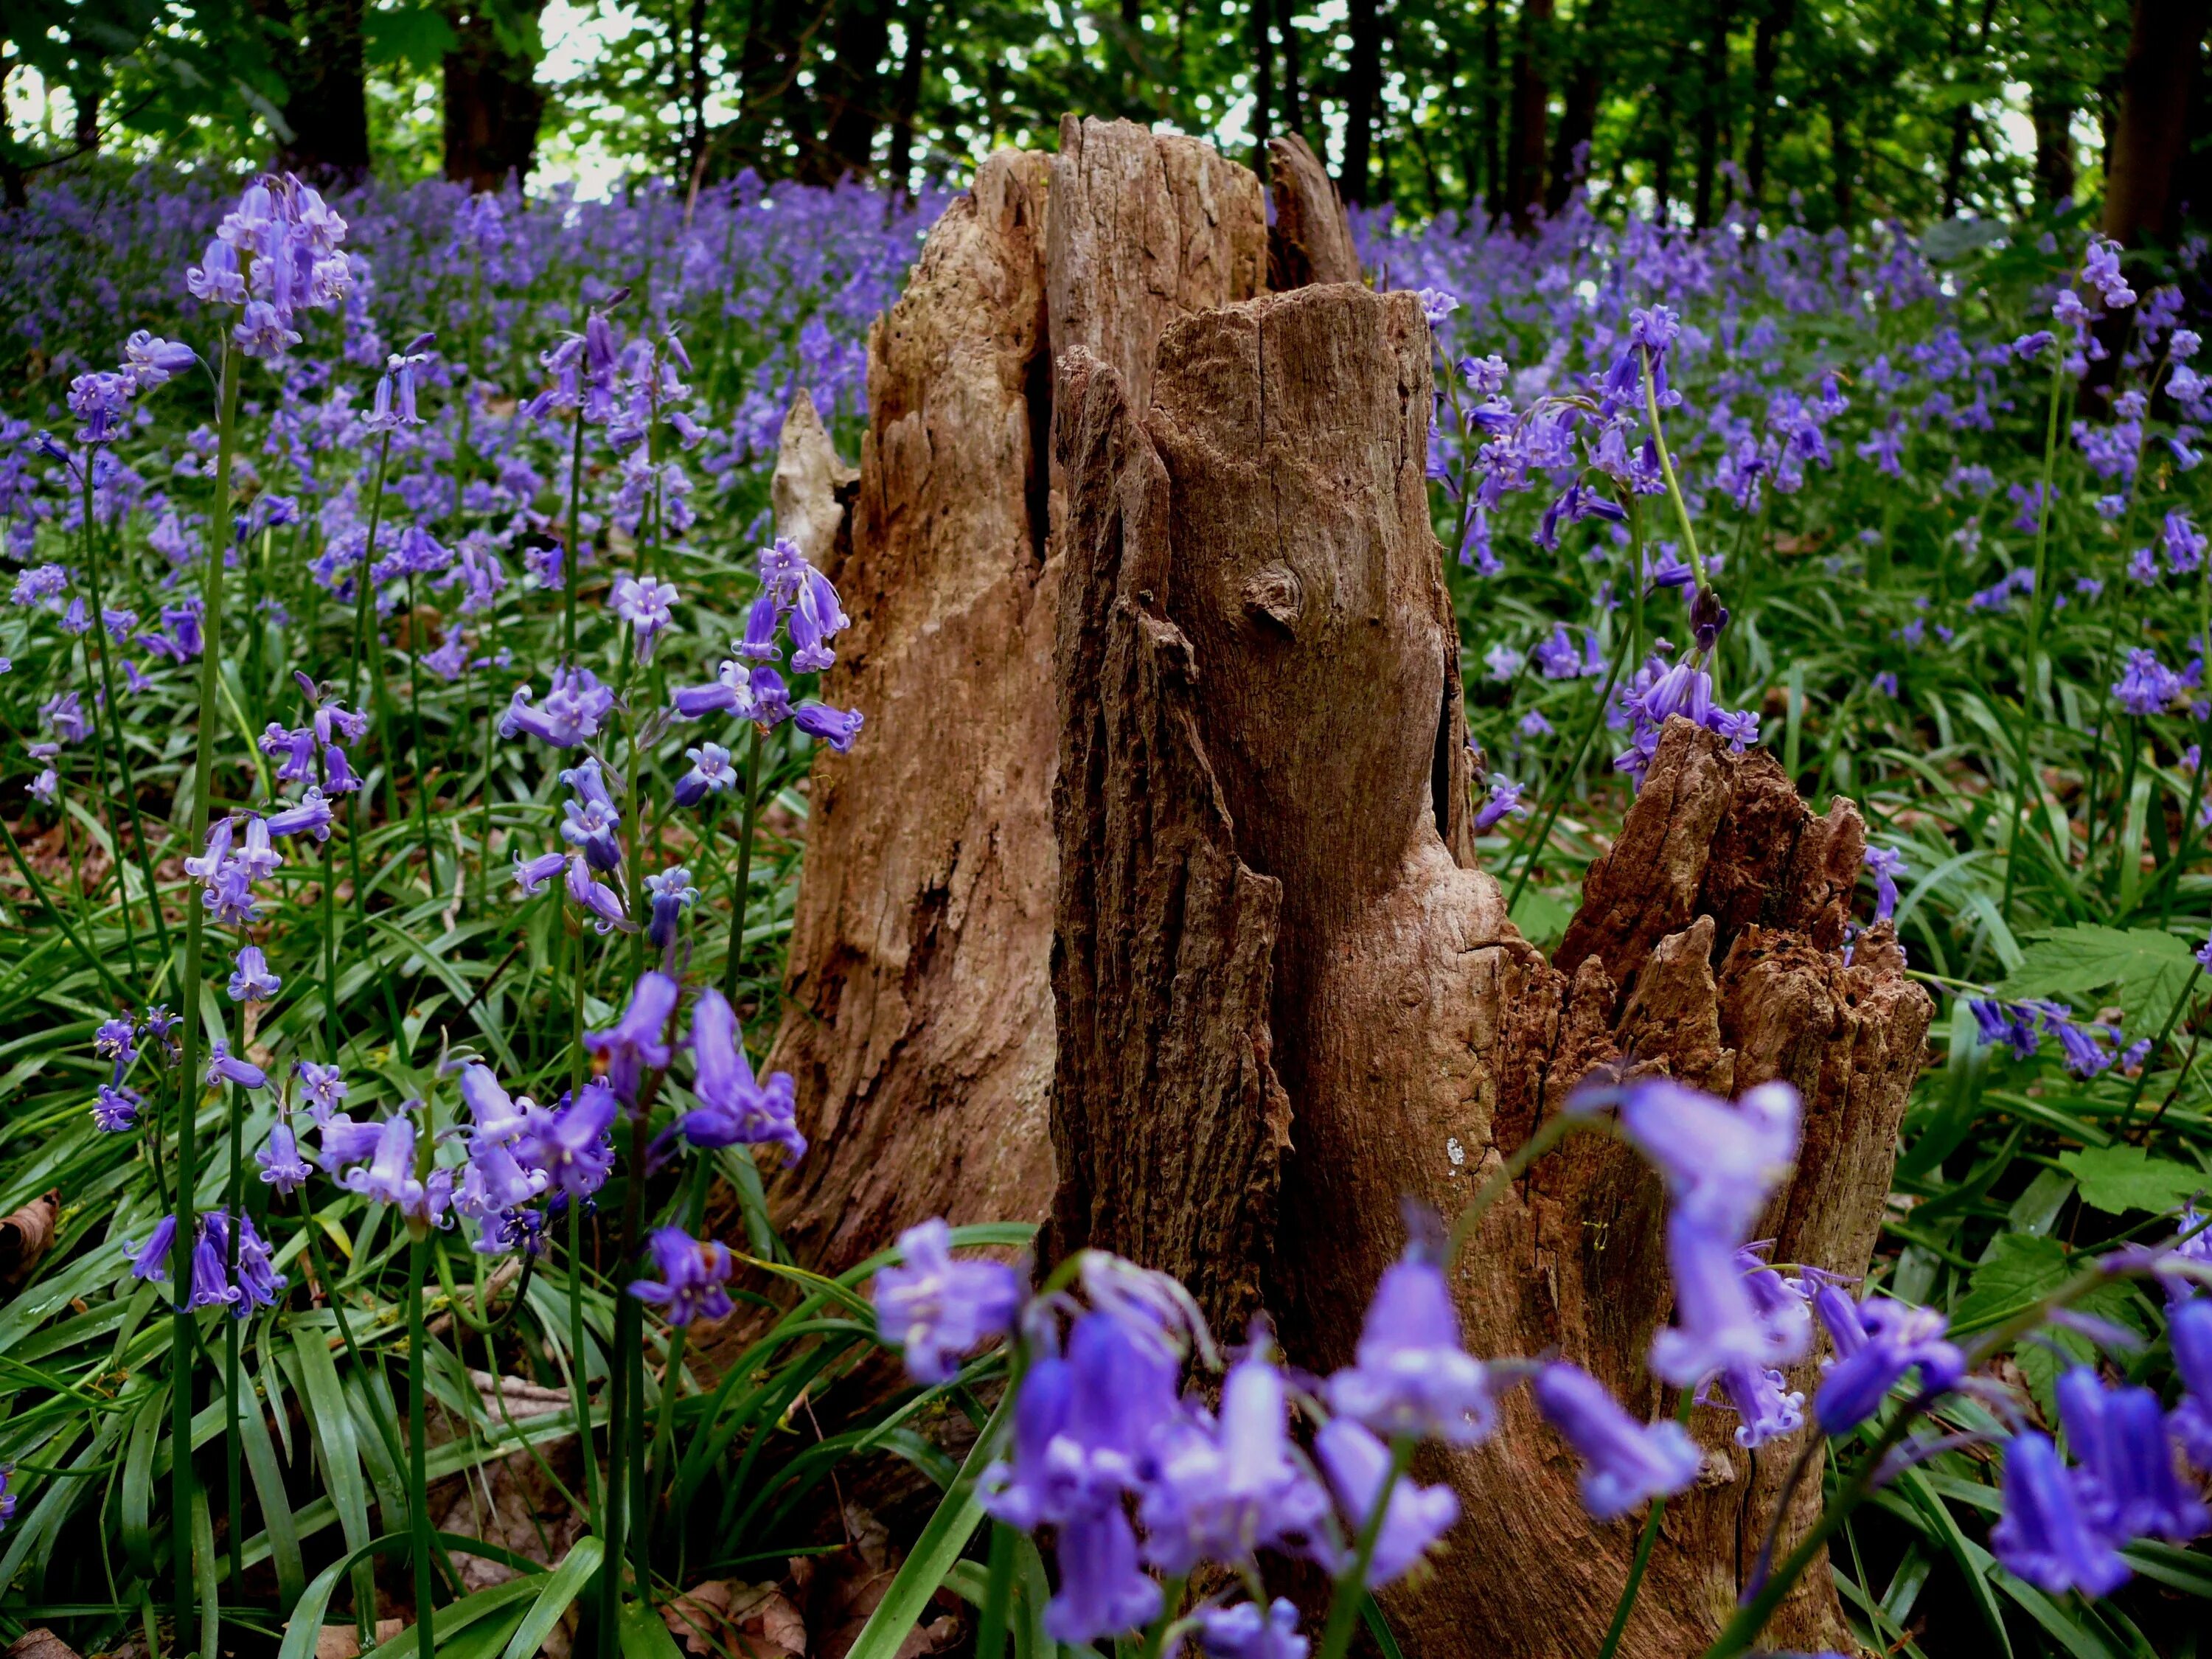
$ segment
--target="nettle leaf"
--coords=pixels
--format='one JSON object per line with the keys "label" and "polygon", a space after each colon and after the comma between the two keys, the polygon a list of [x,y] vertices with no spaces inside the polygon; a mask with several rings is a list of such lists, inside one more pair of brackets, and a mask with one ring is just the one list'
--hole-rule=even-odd
{"label": "nettle leaf", "polygon": [[[2007,1000],[2037,998],[2069,1001],[2081,1015],[2093,1011],[2099,992],[2122,1008],[2130,1033],[2150,1034],[2163,1025],[2180,994],[2197,975],[2197,966],[2189,945],[2173,934],[2153,928],[2120,929],[2098,925],[2082,925],[2052,931],[2027,945],[2021,964],[1996,989]],[[2206,991],[2201,985],[2191,996],[2199,1001]]]}
{"label": "nettle leaf", "polygon": [[[1998,1236],[1952,1314],[1953,1325],[1962,1340],[2001,1323],[2063,1285],[2083,1266],[2058,1240],[2042,1235],[2008,1233]],[[2014,1358],[2033,1399],[2048,1420],[2056,1420],[2055,1380],[2061,1368],[2094,1360],[2097,1348],[2087,1338],[2073,1330],[2047,1328],[2023,1339],[2014,1346]],[[2099,1286],[2072,1304],[2076,1310],[2140,1334],[2143,1328],[2142,1316],[2124,1284],[2116,1282]]]}
{"label": "nettle leaf", "polygon": [[2143,1148],[2131,1146],[2113,1146],[2062,1154],[2057,1162],[2075,1177],[2083,1203],[2114,1216],[2137,1210],[2157,1213],[2174,1208],[2212,1182],[2205,1172],[2173,1160],[2154,1158]]}

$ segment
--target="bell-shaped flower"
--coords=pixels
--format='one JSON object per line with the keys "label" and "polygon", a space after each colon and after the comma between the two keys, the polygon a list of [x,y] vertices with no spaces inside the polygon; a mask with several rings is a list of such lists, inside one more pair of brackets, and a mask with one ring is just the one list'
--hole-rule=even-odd
{"label": "bell-shaped flower", "polygon": [[118,1085],[101,1085],[91,1111],[96,1128],[104,1133],[120,1133],[136,1127],[138,1112],[143,1105],[143,1097],[134,1090]]}
{"label": "bell-shaped flower", "polygon": [[738,779],[729,749],[708,742],[685,751],[693,766],[674,785],[673,796],[676,805],[684,807],[696,805],[710,793],[718,793],[730,789]]}
{"label": "bell-shaped flower", "polygon": [[[1346,1536],[1355,1536],[1370,1521],[1379,1503],[1383,1504],[1382,1518],[1364,1580],[1370,1591],[1395,1581],[1419,1564],[1428,1551],[1458,1520],[1461,1507],[1456,1494],[1446,1486],[1423,1487],[1404,1477],[1393,1480],[1390,1449],[1360,1424],[1339,1417],[1324,1426],[1316,1437],[1315,1450],[1343,1516]],[[1341,1571],[1350,1562],[1326,1564]]]}
{"label": "bell-shaped flower", "polygon": [[243,1293],[230,1282],[226,1260],[227,1234],[219,1212],[204,1216],[191,1255],[191,1282],[186,1306],[193,1310],[210,1306],[230,1306],[241,1301]]}
{"label": "bell-shaped flower", "polygon": [[[1753,1275],[1746,1272],[1733,1239],[1713,1231],[1696,1217],[1678,1208],[1667,1222],[1668,1257],[1674,1286],[1675,1324],[1656,1334],[1650,1355],[1653,1370],[1666,1381],[1686,1387],[1732,1365],[1765,1366],[1789,1363],[1802,1357],[1810,1335],[1802,1304],[1794,1305],[1794,1317],[1778,1321],[1761,1310],[1753,1295]],[[1771,1272],[1753,1258],[1756,1273]],[[1784,1303],[1796,1304],[1784,1291]]]}
{"label": "bell-shaped flower", "polygon": [[1148,1560],[1171,1576],[1188,1576],[1202,1561],[1249,1567],[1261,1547],[1310,1553],[1328,1539],[1329,1498],[1297,1455],[1289,1439],[1285,1387],[1280,1372],[1265,1358],[1254,1357],[1234,1365],[1224,1380],[1218,1420],[1194,1407],[1153,1436],[1141,1506]]}
{"label": "bell-shaped flower", "polygon": [[557,668],[552,672],[550,689],[543,705],[533,706],[529,687],[518,687],[498,726],[499,735],[507,738],[526,732],[556,748],[574,747],[597,735],[600,724],[612,709],[614,695],[587,669]]}
{"label": "bell-shaped flower", "polygon": [[1620,1123],[1643,1156],[1658,1167],[1668,1187],[1675,1211],[1739,1242],[1747,1232],[1796,1158],[1800,1099],[1790,1085],[1778,1082],[1758,1085],[1734,1104],[1662,1078],[1631,1084],[1621,1102]]}
{"label": "bell-shaped flower", "polygon": [[2183,1544],[2212,1528],[2212,1510],[2181,1481],[2175,1467],[2173,1451],[2157,1395],[2146,1387],[2125,1387],[2107,1390],[2088,1367],[2075,1366],[2062,1373],[2054,1387],[2060,1418],[2077,1464],[2076,1492],[2089,1522],[2116,1545],[2151,1535]]}
{"label": "bell-shaped flower", "polygon": [[1815,1292],[1814,1304],[1830,1334],[1837,1357],[1827,1368],[1814,1399],[1815,1416],[1824,1434],[1844,1434],[1874,1414],[1898,1382],[1917,1365],[1923,1394],[1938,1395],[1954,1387],[1966,1369],[1963,1352],[1946,1338],[1947,1321],[1940,1312],[1881,1297],[1856,1304],[1830,1286]]}
{"label": "bell-shaped flower", "polygon": [[990,1336],[1002,1335],[1011,1328],[1023,1297],[1019,1279],[1008,1264],[987,1259],[957,1261],[951,1255],[951,1229],[942,1218],[932,1218],[902,1232],[897,1242],[902,1260],[876,1273],[872,1292],[880,1335],[902,1347],[906,1370],[916,1381],[927,1384],[945,1382],[957,1371],[958,1358]]}
{"label": "bell-shaped flower", "polygon": [[1264,1613],[1256,1601],[1243,1601],[1226,1607],[1206,1607],[1199,1613],[1200,1644],[1209,1659],[1307,1659],[1311,1644],[1297,1632],[1298,1611],[1291,1601],[1279,1596]]}
{"label": "bell-shaped flower", "polygon": [[230,997],[236,1001],[269,1001],[280,993],[282,981],[270,971],[261,947],[249,944],[239,950],[228,988]]}
{"label": "bell-shaped flower", "polygon": [[473,1125],[470,1143],[472,1152],[489,1146],[510,1144],[523,1133],[529,1122],[532,1108],[526,1097],[519,1106],[487,1066],[472,1061],[463,1067],[459,1080],[460,1093],[471,1113]]}
{"label": "bell-shaped flower", "polygon": [[2025,1431],[2014,1437],[2005,1449],[2002,1483],[2002,1514],[1989,1532],[1991,1551],[2007,1571],[2053,1595],[2075,1589],[2092,1597],[2108,1594],[2127,1580],[2131,1571],[2114,1549],[2090,1524],[2080,1504],[2072,1474],[2062,1465],[2052,1441],[2041,1433]]}
{"label": "bell-shaped flower", "polygon": [[764,1085],[757,1083],[744,1050],[734,1010],[719,990],[702,990],[693,1011],[690,1043],[696,1068],[692,1091],[702,1104],[679,1119],[678,1130],[696,1146],[712,1148],[733,1145],[773,1143],[782,1146],[793,1162],[803,1157],[808,1144],[794,1122],[795,1085],[789,1073],[771,1073]]}
{"label": "bell-shaped flower", "polygon": [[338,1066],[303,1060],[297,1065],[296,1071],[305,1103],[311,1115],[319,1122],[340,1106],[349,1091]]}
{"label": "bell-shaped flower", "polygon": [[584,854],[569,854],[566,862],[566,890],[571,900],[593,917],[595,930],[602,935],[616,931],[636,932],[636,924],[631,920],[620,895],[610,887],[592,878],[591,867]]}
{"label": "bell-shaped flower", "polygon": [[1081,1644],[1139,1629],[1159,1617],[1162,1602],[1161,1587],[1139,1568],[1135,1535],[1125,1511],[1115,1504],[1100,1506],[1071,1516],[1059,1527],[1057,1549],[1060,1586],[1047,1604],[1042,1622],[1046,1635],[1060,1644]]}
{"label": "bell-shaped flower", "polygon": [[[271,836],[283,837],[308,832],[319,842],[329,840],[334,817],[333,811],[322,788],[310,785],[295,805],[272,813],[265,819],[266,830]],[[332,750],[342,764],[343,758],[343,750]]]}
{"label": "bell-shaped flower", "polygon": [[829,744],[835,753],[848,753],[864,723],[864,715],[859,709],[842,710],[818,703],[811,703],[799,707],[792,716],[799,730]]}
{"label": "bell-shaped flower", "polygon": [[1697,1479],[1703,1456],[1682,1425],[1668,1420],[1646,1425],[1632,1418],[1595,1378],[1572,1364],[1557,1362],[1546,1365],[1538,1376],[1534,1389],[1540,1412],[1585,1461],[1581,1486],[1584,1504],[1593,1517],[1604,1522],[1625,1514],[1651,1498],[1680,1492]]}
{"label": "bell-shaped flower", "polygon": [[527,1168],[543,1171],[549,1176],[551,1188],[572,1200],[587,1197],[603,1184],[612,1167],[614,1152],[609,1133],[619,1106],[612,1089],[595,1079],[551,1112],[536,1114],[514,1148],[518,1161]]}
{"label": "bell-shaped flower", "polygon": [[650,1237],[650,1253],[659,1279],[634,1279],[627,1288],[631,1297],[661,1306],[668,1324],[682,1327],[699,1318],[719,1319],[727,1316],[734,1307],[724,1286],[735,1265],[728,1249],[718,1242],[695,1240],[677,1226],[658,1228]]}
{"label": "bell-shaped flower", "polygon": [[1490,1432],[1495,1416],[1492,1388],[1485,1367],[1462,1346],[1457,1315],[1443,1272],[1425,1250],[1416,1245],[1382,1275],[1364,1316],[1355,1364],[1328,1379],[1327,1394],[1332,1407],[1387,1437],[1438,1437],[1455,1444],[1472,1444]]}
{"label": "bell-shaped flower", "polygon": [[250,1090],[258,1090],[266,1086],[268,1079],[261,1068],[231,1055],[226,1040],[219,1037],[212,1042],[204,1081],[209,1088],[219,1087],[226,1081]]}
{"label": "bell-shaped flower", "polygon": [[131,1275],[135,1279],[149,1282],[166,1282],[177,1232],[174,1214],[165,1213],[161,1217],[143,1244],[133,1244],[126,1241],[124,1249],[131,1259]]}
{"label": "bell-shaped flower", "polygon": [[666,1038],[667,1027],[680,992],[677,982],[667,975],[651,970],[639,976],[624,1012],[616,1024],[604,1030],[586,1034],[585,1048],[605,1062],[607,1082],[623,1100],[634,1103],[645,1071],[667,1066],[671,1052]]}
{"label": "bell-shaped flower", "polygon": [[375,1201],[389,1203],[405,1210],[420,1203],[422,1188],[415,1173],[415,1125],[404,1111],[386,1119],[379,1129],[377,1141],[369,1162],[348,1170],[339,1180],[348,1189]]}
{"label": "bell-shaped flower", "polygon": [[289,1123],[281,1119],[271,1126],[268,1143],[254,1156],[261,1167],[260,1181],[271,1185],[278,1194],[289,1194],[306,1183],[313,1171],[298,1151],[295,1133]]}

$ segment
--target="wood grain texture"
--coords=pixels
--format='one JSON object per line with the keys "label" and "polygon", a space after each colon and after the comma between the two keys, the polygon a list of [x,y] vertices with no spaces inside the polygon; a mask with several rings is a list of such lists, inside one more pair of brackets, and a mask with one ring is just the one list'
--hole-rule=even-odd
{"label": "wood grain texture", "polygon": [[1292,134],[1267,140],[1274,217],[1267,235],[1267,286],[1271,292],[1284,292],[1304,285],[1362,282],[1362,272],[1348,218],[1336,186],[1302,134]]}
{"label": "wood grain texture", "polygon": [[[1142,422],[1103,364],[1070,374],[1087,414],[1060,452],[1091,572],[1062,589],[1062,800],[1055,814],[1064,871],[1123,869],[1172,821],[1218,865],[1280,884],[1269,975],[1267,1066],[1289,1108],[1271,1215],[1264,1135],[1276,1111],[1222,1085],[1254,975],[1193,976],[1176,994],[1205,1002],[1201,1042],[1162,1041],[1161,987],[1124,966],[1176,927],[1225,960],[1237,915],[1181,916],[1131,884],[1119,907],[1063,885],[1056,971],[1060,1007],[1122,1039],[1114,1068],[1061,1064],[1054,1133],[1085,1146],[1079,1170],[1064,1160],[1061,1218],[1070,1240],[1140,1241],[1179,1272],[1193,1250],[1249,1248],[1290,1355],[1318,1370],[1348,1361],[1369,1291],[1402,1245],[1401,1199],[1452,1213],[1588,1073],[1671,1073],[1729,1092],[1785,1076],[1806,1096],[1804,1158],[1768,1221],[1778,1258],[1853,1273],[1865,1266],[1929,1010],[1882,928],[1863,937],[1850,964],[1838,948],[1864,832],[1847,803],[1814,817],[1767,757],[1731,755],[1709,732],[1674,723],[1613,853],[1589,871],[1583,913],[1554,963],[1517,936],[1494,880],[1472,867],[1463,821],[1470,769],[1456,719],[1456,638],[1425,489],[1431,343],[1415,299],[1322,286],[1205,313],[1167,329]],[[1454,1279],[1471,1350],[1491,1357],[1558,1352],[1589,1367],[1647,1417],[1673,1407],[1644,1360],[1669,1310],[1658,1182],[1623,1145],[1573,1139],[1490,1212]],[[1549,1655],[1593,1650],[1620,1591],[1635,1522],[1595,1528],[1581,1508],[1572,1456],[1516,1395],[1494,1441],[1466,1454],[1424,1453],[1424,1474],[1456,1486],[1468,1516],[1431,1574],[1387,1598],[1410,1654]],[[1625,1651],[1655,1658],[1698,1650],[1729,1613],[1789,1445],[1750,1457],[1727,1443],[1732,1419],[1708,1411],[1699,1425],[1712,1450],[1700,1488],[1673,1506]],[[1789,1603],[1773,1633],[1788,1646],[1838,1645],[1846,1638],[1824,1573]],[[1184,772],[1133,815],[1109,781],[1157,776],[1170,750]],[[1222,1176],[1208,1232],[1175,1214],[1207,1166]],[[1223,1157],[1224,1124],[1248,1152]]]}

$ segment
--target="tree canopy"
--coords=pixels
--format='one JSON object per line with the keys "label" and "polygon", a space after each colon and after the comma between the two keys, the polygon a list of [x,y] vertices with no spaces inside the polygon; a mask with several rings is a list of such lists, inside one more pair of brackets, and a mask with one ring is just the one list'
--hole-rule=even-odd
{"label": "tree canopy", "polygon": [[[1999,218],[2103,195],[2131,75],[2162,77],[2170,177],[2152,219],[2164,229],[2197,198],[2207,133],[2203,0],[628,0],[545,10],[546,0],[22,0],[0,27],[0,79],[13,90],[3,161],[12,193],[39,167],[103,147],[338,174],[436,172],[485,186],[533,167],[542,136],[586,134],[623,164],[685,185],[741,172],[825,183],[855,176],[900,186],[964,174],[1000,144],[1050,144],[1062,112],[1121,115],[1209,137],[1233,153],[1258,157],[1270,133],[1303,132],[1352,202],[1415,214],[1558,209],[1579,185],[1601,211],[1634,210],[1702,225],[1738,203],[1793,213],[1817,228],[1887,217],[1918,224],[1959,214]],[[557,79],[545,58],[551,32],[599,40]],[[51,92],[41,125],[20,92],[33,75]]]}

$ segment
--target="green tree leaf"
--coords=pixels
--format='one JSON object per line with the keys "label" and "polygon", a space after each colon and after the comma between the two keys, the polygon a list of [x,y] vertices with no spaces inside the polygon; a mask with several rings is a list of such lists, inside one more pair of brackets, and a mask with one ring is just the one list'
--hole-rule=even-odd
{"label": "green tree leaf", "polygon": [[[1954,1334],[1964,1337],[1999,1325],[2064,1284],[2078,1269],[2079,1265],[2063,1243],[2049,1236],[2002,1233],[1995,1241],[1951,1316]],[[2017,1344],[2014,1357],[2033,1398],[2047,1417],[2055,1417],[2054,1382],[2063,1363],[2093,1359],[2095,1350],[2087,1337],[2058,1328],[2040,1333],[2039,1339]],[[2100,1286],[2072,1304],[2077,1310],[2138,1332],[2142,1323],[2125,1286],[2117,1282]]]}
{"label": "green tree leaf", "polygon": [[2057,1162],[2076,1178],[2082,1201],[2100,1211],[2116,1215],[2138,1210],[2157,1213],[2174,1207],[2212,1182],[2204,1172],[2173,1160],[2154,1158],[2141,1146],[2115,1146],[2074,1152],[2061,1156]]}

